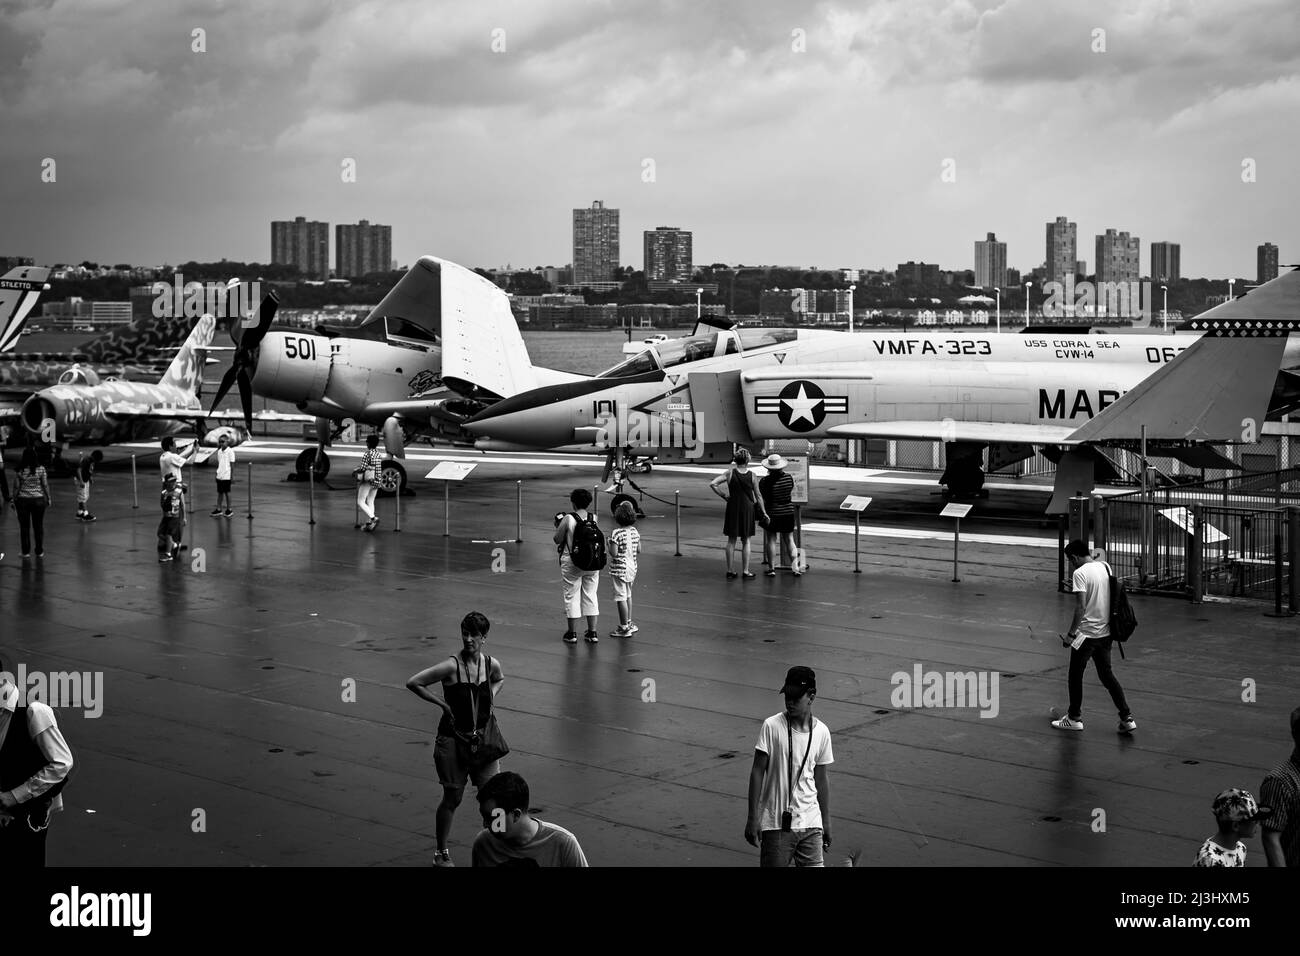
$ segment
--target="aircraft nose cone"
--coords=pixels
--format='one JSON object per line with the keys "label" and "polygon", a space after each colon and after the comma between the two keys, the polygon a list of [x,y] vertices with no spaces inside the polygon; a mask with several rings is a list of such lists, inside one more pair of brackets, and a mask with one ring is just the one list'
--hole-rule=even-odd
{"label": "aircraft nose cone", "polygon": [[462,427],[471,434],[504,442],[539,447],[551,447],[568,443],[573,436],[567,408],[540,401],[516,401],[517,397],[499,403],[467,420]]}

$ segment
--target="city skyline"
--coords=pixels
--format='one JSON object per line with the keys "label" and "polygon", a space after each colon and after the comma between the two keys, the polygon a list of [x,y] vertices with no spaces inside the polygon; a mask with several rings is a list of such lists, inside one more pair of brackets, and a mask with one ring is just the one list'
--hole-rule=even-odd
{"label": "city skyline", "polygon": [[[269,11],[246,5],[209,12],[112,6],[24,9],[0,26],[7,133],[0,145],[0,248],[43,261],[165,262],[178,247],[199,261],[254,261],[265,257],[265,223],[307,210],[322,221],[391,223],[399,263],[430,253],[466,263],[564,263],[570,210],[601,195],[633,236],[668,221],[691,224],[695,260],[877,267],[908,258],[954,266],[969,262],[971,238],[993,231],[1009,246],[1008,264],[1027,272],[1041,263],[1042,223],[1064,213],[1088,236],[1112,225],[1139,236],[1177,236],[1185,276],[1252,276],[1256,246],[1267,236],[1283,251],[1300,247],[1300,189],[1289,169],[1299,133],[1286,120],[1300,105],[1300,53],[1292,42],[1300,11],[1283,0],[1169,12],[1163,3],[921,3],[721,3],[694,8],[658,3],[618,6],[441,3],[323,8],[303,1]],[[837,148],[786,150],[782,142],[823,142],[832,131]]]}

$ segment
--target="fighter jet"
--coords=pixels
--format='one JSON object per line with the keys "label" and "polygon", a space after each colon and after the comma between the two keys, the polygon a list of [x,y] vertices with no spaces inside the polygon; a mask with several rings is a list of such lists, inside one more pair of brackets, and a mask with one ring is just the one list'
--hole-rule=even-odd
{"label": "fighter jet", "polygon": [[[235,325],[231,331],[237,345],[232,365],[215,393],[214,408],[236,384],[246,414],[251,414],[252,395],[288,402],[316,420],[319,447],[305,450],[297,460],[300,474],[314,467],[319,478],[328,472],[329,463],[324,451],[347,419],[380,427],[389,458],[382,463],[381,489],[391,494],[405,486],[404,446],[418,437],[471,444],[474,438],[460,430],[461,423],[499,398],[539,386],[582,378],[572,374],[532,366],[504,292],[486,279],[448,260],[424,255],[356,328],[309,331]],[[443,335],[450,329],[456,330],[458,342],[491,341],[504,343],[500,351],[460,347],[457,364],[470,369],[466,378],[447,375]]]}
{"label": "fighter jet", "polygon": [[41,293],[51,287],[46,283],[50,270],[43,267],[28,266],[12,269],[0,280],[0,353],[10,351],[17,342],[29,315],[39,300]]}
{"label": "fighter jet", "polygon": [[[36,392],[25,401],[17,418],[33,440],[60,448],[67,445],[111,443],[152,440],[197,426],[202,432],[210,421],[224,422],[243,417],[239,412],[206,413],[198,397],[202,382],[203,350],[212,343],[217,320],[206,314],[197,323],[157,384],[101,379],[87,368],[67,371],[59,383]],[[248,432],[233,431],[230,436],[242,440]]]}
{"label": "fighter jet", "polygon": [[[845,333],[779,328],[733,330],[661,343],[589,380],[540,388],[501,400],[463,423],[482,449],[563,448],[620,456],[633,450],[695,461],[726,460],[734,444],[774,439],[878,438],[944,441],[949,465],[940,480],[954,496],[976,496],[984,483],[984,449],[996,469],[1028,457],[1041,445],[1059,459],[1056,491],[1048,510],[1061,510],[1065,496],[1094,487],[1094,466],[1107,466],[1097,447],[1139,440],[1142,422],[1125,411],[1127,394],[1199,348],[1202,379],[1189,389],[1183,377],[1160,391],[1209,416],[1216,396],[1247,387],[1231,377],[1235,366],[1267,392],[1252,417],[1262,423],[1266,409],[1276,414],[1300,403],[1300,337],[1281,338],[1276,362],[1267,369],[1221,345],[1201,344],[1195,336],[1040,334]],[[1300,317],[1300,271],[1293,271],[1201,316],[1221,321]],[[1226,461],[1203,447],[1205,441],[1240,441],[1241,427],[1219,434],[1152,420],[1147,439],[1162,443],[1159,452],[1199,461]],[[1201,364],[1207,353],[1223,364]]]}

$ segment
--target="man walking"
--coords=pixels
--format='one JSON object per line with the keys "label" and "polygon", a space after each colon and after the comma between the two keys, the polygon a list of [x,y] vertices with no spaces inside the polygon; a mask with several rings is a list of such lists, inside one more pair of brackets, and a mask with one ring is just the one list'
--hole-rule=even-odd
{"label": "man walking", "polygon": [[1260,803],[1272,808],[1272,815],[1263,821],[1262,842],[1269,867],[1300,867],[1300,706],[1290,714],[1291,733],[1295,746],[1288,760],[1273,768],[1264,779],[1260,792]]}
{"label": "man walking", "polygon": [[1098,677],[1109,693],[1119,714],[1118,733],[1130,734],[1138,727],[1125,698],[1124,692],[1112,669],[1111,662],[1112,639],[1109,624],[1111,604],[1110,569],[1108,565],[1094,559],[1084,542],[1076,539],[1071,541],[1064,550],[1072,570],[1072,589],[1076,596],[1076,606],[1070,628],[1063,642],[1071,648],[1068,676],[1069,708],[1066,715],[1050,722],[1059,730],[1080,732],[1084,729],[1081,717],[1083,690],[1083,675],[1090,659],[1094,661]]}
{"label": "man walking", "polygon": [[9,678],[4,662],[0,660],[0,857],[7,871],[15,875],[31,868],[45,866],[46,837],[51,819],[63,806],[60,793],[73,765],[73,758],[50,707],[38,700],[19,707],[20,690]]}
{"label": "man walking", "polygon": [[762,726],[751,770],[745,840],[760,849],[761,867],[824,866],[823,852],[831,846],[830,795],[826,769],[833,761],[830,730],[811,714],[816,693],[815,672],[809,667],[797,666],[790,668],[781,692],[785,698],[785,711],[767,718]]}

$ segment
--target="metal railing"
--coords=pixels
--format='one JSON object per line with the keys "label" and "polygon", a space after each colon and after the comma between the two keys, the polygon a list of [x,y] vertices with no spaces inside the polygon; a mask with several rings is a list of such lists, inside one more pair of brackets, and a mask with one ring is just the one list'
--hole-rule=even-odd
{"label": "metal railing", "polygon": [[1121,495],[1097,501],[1095,533],[1098,548],[1103,548],[1115,574],[1133,589],[1149,593],[1186,594],[1194,603],[1209,598],[1250,598],[1274,601],[1276,612],[1282,613],[1284,596],[1292,614],[1300,609],[1300,506],[1258,507],[1199,502],[1183,503],[1156,495],[1154,501]]}

